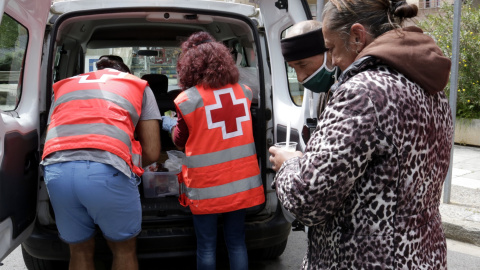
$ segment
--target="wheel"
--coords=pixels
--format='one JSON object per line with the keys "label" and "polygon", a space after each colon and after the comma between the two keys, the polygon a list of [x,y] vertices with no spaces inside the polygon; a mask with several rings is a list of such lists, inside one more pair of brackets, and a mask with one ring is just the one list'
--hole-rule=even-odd
{"label": "wheel", "polygon": [[260,259],[264,259],[268,260],[277,258],[282,255],[285,250],[287,244],[287,240],[286,240],[281,243],[267,248],[252,250],[248,253],[250,257]]}
{"label": "wheel", "polygon": [[68,262],[61,261],[45,260],[33,257],[25,250],[23,246],[22,247],[22,253],[25,264],[28,270],[68,270]]}

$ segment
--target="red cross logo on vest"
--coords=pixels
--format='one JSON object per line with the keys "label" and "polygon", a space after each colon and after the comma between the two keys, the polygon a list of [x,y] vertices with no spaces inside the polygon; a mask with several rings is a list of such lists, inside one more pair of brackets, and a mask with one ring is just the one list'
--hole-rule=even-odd
{"label": "red cross logo on vest", "polygon": [[209,129],[217,128],[221,128],[223,137],[223,139],[233,138],[234,137],[243,135],[242,122],[250,120],[246,98],[236,99],[232,88],[227,88],[225,89],[215,90],[214,93],[216,104],[205,106],[207,121]]}
{"label": "red cross logo on vest", "polygon": [[97,78],[89,79],[89,77],[95,75],[94,73],[87,75],[79,75],[80,81],[79,79],[78,83],[104,83],[110,78],[123,78],[128,75],[128,73],[122,72],[114,69],[108,68],[104,69],[108,71],[113,73],[109,74],[102,74],[100,78]]}

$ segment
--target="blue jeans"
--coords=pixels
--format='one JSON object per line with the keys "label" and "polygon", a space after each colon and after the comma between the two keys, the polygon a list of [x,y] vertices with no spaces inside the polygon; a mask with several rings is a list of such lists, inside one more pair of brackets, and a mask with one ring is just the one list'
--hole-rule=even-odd
{"label": "blue jeans", "polygon": [[216,255],[217,233],[217,221],[218,215],[222,215],[223,219],[223,224],[224,236],[228,252],[230,268],[232,270],[244,270],[248,269],[248,258],[245,240],[245,224],[244,226],[246,210],[242,209],[236,211],[219,214],[197,215],[193,215],[193,219],[197,241],[197,270],[212,270],[216,268]]}

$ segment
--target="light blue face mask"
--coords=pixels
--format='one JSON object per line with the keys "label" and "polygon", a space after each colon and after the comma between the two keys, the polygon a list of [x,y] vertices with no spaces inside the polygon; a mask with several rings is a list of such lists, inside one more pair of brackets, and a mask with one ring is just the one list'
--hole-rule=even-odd
{"label": "light blue face mask", "polygon": [[334,74],[336,69],[329,70],[326,65],[327,57],[327,52],[325,52],[324,57],[324,62],[320,68],[318,69],[311,75],[302,82],[301,83],[304,87],[316,93],[327,92],[334,83],[335,81]]}

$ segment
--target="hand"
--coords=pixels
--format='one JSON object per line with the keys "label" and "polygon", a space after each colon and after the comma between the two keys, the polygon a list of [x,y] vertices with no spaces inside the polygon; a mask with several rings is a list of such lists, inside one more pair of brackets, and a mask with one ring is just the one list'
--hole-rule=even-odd
{"label": "hand", "polygon": [[173,118],[169,116],[162,116],[162,130],[166,131],[170,133],[172,132],[172,128],[176,126],[177,124],[177,118]]}
{"label": "hand", "polygon": [[272,164],[272,168],[274,171],[278,171],[284,162],[289,159],[296,157],[300,157],[303,156],[303,153],[299,151],[293,152],[286,151],[280,148],[273,146],[272,145],[269,149],[270,154],[269,160]]}

